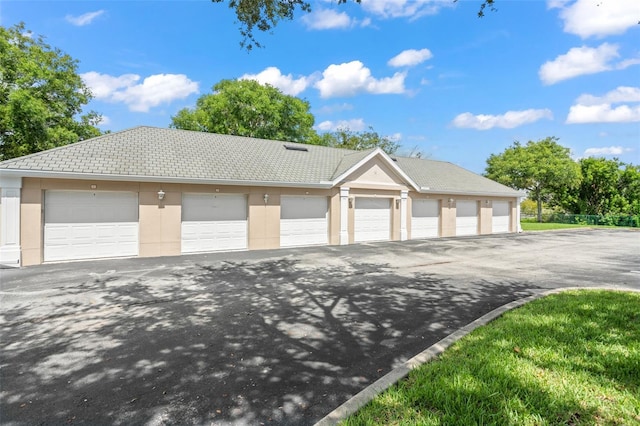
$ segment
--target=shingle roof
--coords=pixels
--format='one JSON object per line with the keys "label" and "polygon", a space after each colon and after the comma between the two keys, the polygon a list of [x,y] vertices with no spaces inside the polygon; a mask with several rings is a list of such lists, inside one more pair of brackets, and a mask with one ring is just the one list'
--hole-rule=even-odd
{"label": "shingle roof", "polygon": [[437,192],[444,192],[478,194],[510,194],[513,196],[521,195],[517,191],[484,177],[471,172],[454,164],[447,162],[415,158],[397,157],[396,160],[401,169],[412,179],[419,184],[422,191]]}
{"label": "shingle roof", "polygon": [[[299,185],[328,184],[370,154],[372,150],[358,151],[218,134],[142,126],[42,152],[1,162],[0,170],[10,170],[32,172],[83,174],[137,178],[208,181],[253,182]],[[419,185],[434,190],[482,193],[493,193],[516,196],[516,191],[449,163],[427,160],[399,157],[396,164]],[[286,149],[286,146],[303,148],[307,151]]]}

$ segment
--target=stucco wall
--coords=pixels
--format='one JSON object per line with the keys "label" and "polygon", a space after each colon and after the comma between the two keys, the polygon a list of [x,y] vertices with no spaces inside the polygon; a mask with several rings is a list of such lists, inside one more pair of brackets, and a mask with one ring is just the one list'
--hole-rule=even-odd
{"label": "stucco wall", "polygon": [[[340,191],[338,187],[331,189],[308,189],[273,187],[253,187],[210,185],[77,180],[24,178],[21,193],[21,232],[22,264],[26,266],[41,263],[43,259],[44,196],[47,190],[120,191],[130,191],[138,194],[139,210],[139,256],[157,256],[180,255],[181,249],[182,193],[195,193],[243,194],[247,196],[248,206],[248,246],[249,250],[280,248],[280,200],[282,195],[327,197],[329,209],[328,214],[328,244],[340,244]],[[368,173],[363,173],[350,182],[355,185],[349,192],[350,206],[347,213],[349,244],[354,242],[354,221],[355,199],[359,197],[381,197],[389,200],[391,211],[391,240],[401,240],[401,213],[400,202],[396,207],[396,200],[400,200],[400,190],[406,188],[393,178],[384,178],[380,173],[391,173],[387,165],[373,161]],[[413,200],[419,198],[440,200],[440,237],[455,236],[456,222],[456,200],[465,199],[478,201],[480,214],[479,232],[485,234],[492,233],[492,202],[497,199],[510,201],[511,221],[511,232],[517,231],[516,198],[487,198],[452,196],[445,194],[419,194],[410,191],[406,206],[407,230],[408,238],[411,238],[411,210]],[[383,189],[366,188],[376,179],[380,179]],[[161,188],[166,193],[163,200],[158,200],[158,192]],[[264,194],[270,195],[265,205]],[[455,200],[451,203],[447,202],[450,198]]]}
{"label": "stucco wall", "polygon": [[486,234],[491,234],[492,230],[492,202],[489,200],[479,200],[479,234],[483,235]]}
{"label": "stucco wall", "polygon": [[396,172],[391,169],[386,162],[382,161],[379,157],[375,157],[367,162],[347,178],[341,186],[344,186],[352,188],[373,189],[381,190],[385,187],[396,189],[407,189],[406,183],[398,176]]}
{"label": "stucco wall", "polygon": [[[173,184],[140,183],[139,188],[139,256],[146,257],[177,255],[181,254],[181,239],[182,185]],[[158,193],[161,189],[165,194],[163,201],[158,199]]]}

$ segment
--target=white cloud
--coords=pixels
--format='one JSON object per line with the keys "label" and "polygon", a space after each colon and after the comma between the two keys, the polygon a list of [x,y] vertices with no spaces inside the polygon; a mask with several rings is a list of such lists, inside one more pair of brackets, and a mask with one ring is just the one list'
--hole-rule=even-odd
{"label": "white cloud", "polygon": [[547,0],[547,6],[549,9],[558,8],[563,8],[565,5],[574,0]]}
{"label": "white cloud", "polygon": [[593,37],[604,37],[610,35],[622,34],[632,27],[636,26],[640,18],[640,3],[636,0],[606,0],[602,1],[588,0],[567,1],[563,0],[549,0],[547,4],[549,8],[560,8],[559,16],[564,22],[564,31],[584,38]]}
{"label": "white cloud", "polygon": [[454,3],[449,0],[362,0],[361,3],[363,9],[367,12],[383,18],[388,18],[409,17],[412,21],[426,15],[433,15],[438,13],[442,7],[453,7]]}
{"label": "white cloud", "polygon": [[324,121],[318,124],[316,128],[321,131],[334,131],[340,129],[348,129],[352,131],[361,131],[365,129],[365,122],[361,117],[356,119],[347,120],[331,121]]}
{"label": "white cloud", "polygon": [[287,95],[296,96],[307,88],[313,80],[313,77],[301,77],[297,79],[293,78],[292,74],[283,75],[277,67],[269,67],[257,74],[245,74],[238,79],[243,80],[254,80],[263,85],[268,84],[277,88]]}
{"label": "white cloud", "polygon": [[578,104],[587,105],[609,104],[613,103],[632,102],[640,102],[640,87],[635,87],[621,86],[608,92],[603,96],[598,97],[588,94],[581,95],[576,101]]}
{"label": "white cloud", "polygon": [[103,10],[97,10],[99,11],[85,13],[79,16],[66,15],[65,20],[75,26],[83,26],[91,24],[93,20],[101,15],[106,11]]}
{"label": "white cloud", "polygon": [[135,74],[126,74],[116,77],[91,71],[80,75],[84,82],[91,90],[95,98],[100,100],[107,99],[116,91],[119,89],[126,88],[134,85],[140,78],[140,76]]}
{"label": "white cloud", "polygon": [[471,128],[479,130],[487,130],[495,127],[506,128],[514,128],[522,125],[531,123],[543,119],[553,119],[552,112],[548,109],[530,109],[522,111],[510,111],[501,115],[474,115],[468,112],[460,114],[454,118],[452,123],[455,127],[464,128]]}
{"label": "white cloud", "polygon": [[425,48],[420,50],[413,49],[409,49],[404,51],[392,58],[388,61],[388,65],[395,67],[415,66],[433,57],[433,55],[430,50]]}
{"label": "white cloud", "polygon": [[100,120],[97,124],[100,127],[108,125],[111,123],[111,119],[107,116],[105,115],[101,115]]}
{"label": "white cloud", "polygon": [[364,66],[362,62],[358,61],[353,61],[348,63],[343,63],[338,65],[332,64],[323,71],[321,79],[314,85],[320,92],[321,97],[325,98],[341,96],[352,96],[359,93],[382,94],[400,94],[405,93],[404,81],[407,73],[401,72],[396,73],[391,77],[377,79],[372,76],[370,69]]}
{"label": "white cloud", "polygon": [[[576,100],[575,104],[571,106],[566,120],[566,124],[600,123],[640,122],[640,87],[619,86],[615,89],[608,92],[602,96],[596,96],[589,94],[583,94]],[[629,103],[636,105],[626,105],[612,106],[612,104]]]}
{"label": "white cloud", "polygon": [[560,81],[576,77],[582,75],[598,73],[616,68],[620,69],[621,65],[628,66],[625,61],[616,65],[611,63],[612,60],[619,57],[618,50],[619,46],[614,44],[604,43],[596,48],[592,48],[584,46],[570,49],[566,54],[558,56],[553,61],[549,61],[542,65],[539,71],[539,76],[543,83],[547,85],[555,84]]}
{"label": "white cloud", "polygon": [[183,74],[158,74],[147,77],[140,83],[141,76],[134,74],[127,74],[117,77],[95,72],[89,72],[81,75],[86,85],[90,88],[96,99],[111,102],[120,102],[126,104],[130,111],[146,112],[152,107],[173,102],[178,99],[183,99],[194,93],[198,93],[198,83],[190,80]]}
{"label": "white cloud", "polygon": [[609,156],[620,155],[626,152],[630,151],[630,149],[619,146],[611,146],[609,147],[599,147],[589,148],[585,150],[584,155],[585,157],[594,156]]}
{"label": "white cloud", "polygon": [[386,137],[388,138],[388,139],[394,142],[399,142],[402,138],[402,133],[398,133],[400,132],[392,134]]}
{"label": "white cloud", "polygon": [[634,58],[626,59],[616,63],[612,61],[620,56],[618,52],[619,46],[615,44],[604,43],[596,48],[583,46],[570,49],[565,55],[559,55],[554,61],[549,61],[542,65],[539,71],[539,76],[543,83],[547,85],[554,84],[560,81],[576,77],[582,75],[592,74],[612,70],[621,70],[631,66],[640,64],[640,58]]}
{"label": "white cloud", "polygon": [[616,107],[612,107],[611,104],[587,105],[576,104],[570,107],[569,113],[565,123],[570,124],[601,123],[640,122],[640,105],[634,106],[623,105]]}
{"label": "white cloud", "polygon": [[350,17],[346,12],[338,12],[332,9],[319,9],[321,10],[314,11],[302,17],[302,21],[309,29],[314,30],[343,29],[356,26],[365,27],[371,25],[371,20],[367,18],[361,21]]}

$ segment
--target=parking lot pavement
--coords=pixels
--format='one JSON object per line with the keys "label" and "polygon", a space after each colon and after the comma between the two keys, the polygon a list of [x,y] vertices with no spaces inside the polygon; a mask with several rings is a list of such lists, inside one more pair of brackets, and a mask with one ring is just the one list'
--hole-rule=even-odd
{"label": "parking lot pavement", "polygon": [[0,376],[0,424],[262,424],[311,424],[397,365],[476,318],[505,303],[554,287],[611,285],[621,288],[640,288],[640,233],[633,230],[587,230],[336,246],[253,252],[221,253],[167,258],[107,260],[46,265],[13,270],[0,270],[0,325],[2,329]]}

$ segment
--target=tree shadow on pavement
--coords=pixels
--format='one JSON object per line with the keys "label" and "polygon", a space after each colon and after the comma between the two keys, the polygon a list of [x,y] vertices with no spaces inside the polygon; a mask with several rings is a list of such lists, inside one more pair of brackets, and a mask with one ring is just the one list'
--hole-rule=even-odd
{"label": "tree shadow on pavement", "polygon": [[478,281],[456,286],[430,274],[401,275],[388,265],[360,263],[311,267],[288,257],[268,261],[202,264],[150,277],[107,275],[65,291],[78,297],[92,294],[85,302],[52,302],[46,311],[35,317],[29,304],[17,305],[2,312],[1,410],[0,421],[4,424],[56,424],[65,423],[96,424],[313,424],[341,403],[407,359],[480,316],[505,303],[532,294],[534,287],[527,283]]}

